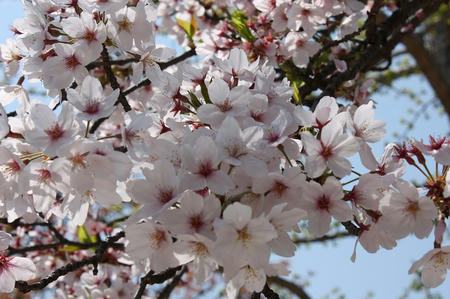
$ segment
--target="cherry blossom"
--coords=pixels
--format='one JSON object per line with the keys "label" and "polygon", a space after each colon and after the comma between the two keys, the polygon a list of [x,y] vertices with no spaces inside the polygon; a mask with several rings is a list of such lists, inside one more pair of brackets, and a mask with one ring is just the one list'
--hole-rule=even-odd
{"label": "cherry blossom", "polygon": [[351,156],[359,150],[359,142],[353,137],[344,133],[339,121],[336,119],[324,126],[321,131],[321,139],[320,141],[314,138],[310,132],[301,132],[304,147],[307,154],[306,165],[306,170],[309,175],[314,178],[319,176],[324,172],[327,167],[331,169],[336,176],[341,177],[348,175],[351,171],[351,164],[346,158]]}
{"label": "cherry blossom", "polygon": [[9,246],[9,245],[13,239],[11,235],[5,232],[1,231],[0,232],[0,251],[2,251],[6,250]]}
{"label": "cherry blossom", "polygon": [[[252,219],[252,212],[251,208],[240,203],[236,202],[225,209],[222,221],[216,221],[214,226],[218,239],[214,249],[213,253],[216,258],[225,268],[225,274],[234,275],[238,273],[243,265],[249,265],[253,267],[264,267],[269,261],[270,251],[267,243],[278,236],[275,230],[264,215]],[[231,256],[235,257],[232,259],[228,258]]]}
{"label": "cherry blossom", "polygon": [[450,246],[444,246],[446,247],[432,249],[428,252],[420,259],[414,263],[409,270],[409,274],[413,273],[419,268],[423,266],[422,274],[421,274],[423,283],[425,287],[431,288],[436,287],[443,283],[445,279],[447,271],[450,267]]}
{"label": "cherry blossom", "polygon": [[104,91],[99,81],[91,76],[87,76],[83,81],[81,85],[81,94],[72,89],[68,89],[67,95],[69,102],[80,112],[77,116],[85,120],[92,120],[109,116],[113,111],[115,107],[114,106],[119,94],[119,90],[117,89],[107,96],[104,95]]}
{"label": "cherry blossom", "polygon": [[217,147],[212,138],[205,136],[199,136],[194,146],[186,145],[182,153],[182,159],[184,167],[189,173],[184,174],[182,180],[182,185],[193,190],[200,190],[206,187],[210,188],[214,192],[218,194],[223,194],[233,187],[233,182],[227,174],[217,168],[219,164]]}
{"label": "cherry blossom", "polygon": [[30,144],[38,148],[42,149],[45,154],[51,156],[57,155],[58,151],[60,151],[62,146],[70,142],[76,133],[74,129],[72,109],[67,103],[63,103],[63,108],[57,119],[53,112],[46,106],[42,104],[36,104],[31,107],[31,118],[34,128],[26,132],[25,137]]}
{"label": "cherry blossom", "polygon": [[304,194],[301,199],[299,206],[309,214],[307,214],[308,222],[308,230],[320,237],[328,232],[331,220],[331,216],[342,222],[352,220],[352,213],[350,207],[342,200],[344,196],[342,191],[342,187],[337,179],[333,177],[328,177],[323,186],[313,181],[304,183],[302,190]]}
{"label": "cherry blossom", "polygon": [[391,234],[397,238],[403,237],[412,232],[420,239],[424,238],[429,235],[433,227],[433,221],[437,216],[437,211],[433,202],[427,197],[419,197],[419,192],[413,185],[407,182],[398,182],[394,185],[400,192],[391,191],[382,200],[380,204],[381,211],[384,215],[385,219],[383,223],[389,230]]}
{"label": "cherry blossom", "polygon": [[4,253],[3,251],[0,257],[0,292],[9,293],[13,291],[15,285],[15,281],[22,280],[26,281],[31,279],[35,277],[36,268],[32,261],[28,258],[16,257],[5,257]]}
{"label": "cherry blossom", "polygon": [[150,258],[150,267],[155,271],[160,272],[170,267],[177,266],[179,263],[177,258],[175,257],[172,238],[164,227],[160,225],[149,222],[145,223],[128,226],[126,232],[129,242],[126,248],[127,253],[134,259],[143,259]]}
{"label": "cherry blossom", "polygon": [[[9,79],[17,75],[17,83],[0,87],[0,225],[12,234],[0,231],[0,293],[26,289],[27,281],[37,276],[60,278],[54,283],[56,296],[63,298],[128,298],[146,296],[145,287],[164,277],[162,294],[174,285],[186,288],[186,296],[190,295],[192,276],[195,283],[214,283],[222,276],[228,298],[236,298],[242,291],[258,294],[270,291],[271,277],[289,275],[287,262],[271,263],[272,256],[291,257],[297,253],[292,233],[300,235],[297,242],[326,240],[332,223],[340,236],[344,229],[355,237],[355,248],[351,260],[355,261],[358,242],[369,253],[397,247],[397,240],[412,234],[421,240],[434,232],[433,249],[411,267],[410,274],[423,266],[422,277],[426,288],[443,284],[449,264],[449,246],[445,246],[448,217],[450,143],[447,136],[431,137],[428,142],[414,140],[402,145],[388,144],[380,158],[375,156],[369,143],[380,142],[386,133],[385,123],[375,118],[376,105],[370,99],[374,80],[367,80],[373,57],[361,68],[363,52],[395,37],[389,29],[378,30],[380,22],[368,23],[379,9],[395,24],[418,19],[421,14],[405,13],[404,8],[350,0],[228,0],[224,2],[149,0],[23,0],[25,16],[11,26],[15,36],[1,46],[0,60]],[[408,164],[425,176],[418,188],[402,178]],[[26,89],[28,82],[41,83],[45,92],[37,99],[31,99]],[[177,48],[158,45],[162,32],[179,42]],[[47,286],[51,279],[45,278],[27,286],[33,290],[37,284]],[[380,35],[376,42],[369,40],[373,28]],[[59,274],[71,268],[63,280]],[[358,170],[359,161],[368,171]]]}
{"label": "cherry blossom", "polygon": [[78,39],[75,45],[79,45],[79,50],[85,52],[88,60],[92,61],[98,58],[102,51],[102,44],[106,38],[106,30],[104,25],[101,21],[97,23],[94,19],[94,16],[86,12],[82,12],[79,17],[71,17],[64,19],[61,23],[63,29],[70,37]]}
{"label": "cherry blossom", "polygon": [[154,163],[154,167],[152,170],[148,169],[143,169],[143,174],[145,179],[136,180],[129,184],[127,188],[130,195],[133,199],[143,205],[142,209],[140,213],[149,217],[155,216],[171,205],[175,203],[180,192],[179,187],[179,179],[172,164],[166,160],[159,160]]}
{"label": "cherry blossom", "polygon": [[89,57],[82,55],[82,51],[78,50],[79,46],[75,46],[59,43],[54,46],[54,50],[57,56],[51,57],[44,61],[42,65],[42,78],[44,86],[49,89],[62,89],[70,86],[74,80],[78,83],[81,83],[88,74],[85,65],[90,62]]}
{"label": "cherry blossom", "polygon": [[0,233],[0,249],[1,253],[0,260],[0,292],[5,293],[11,293],[14,289],[15,285],[15,281],[22,280],[26,281],[34,278],[36,271],[36,267],[30,259],[21,257],[6,257],[4,251],[9,245],[12,240],[12,236],[2,231]]}

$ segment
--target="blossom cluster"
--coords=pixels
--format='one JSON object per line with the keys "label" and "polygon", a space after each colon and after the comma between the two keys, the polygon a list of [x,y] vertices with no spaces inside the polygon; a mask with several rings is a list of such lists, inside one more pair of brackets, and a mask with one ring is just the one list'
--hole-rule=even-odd
{"label": "blossom cluster", "polygon": [[[157,273],[182,265],[188,265],[197,283],[202,283],[219,269],[223,272],[228,298],[235,298],[243,287],[249,292],[262,292],[268,277],[290,274],[285,264],[270,262],[271,254],[292,258],[296,249],[291,233],[302,233],[298,225],[303,222],[309,234],[322,238],[330,231],[332,220],[358,228],[357,241],[368,253],[395,247],[396,241],[411,234],[422,239],[435,232],[435,248],[413,265],[410,272],[424,264],[423,279],[425,286],[435,287],[444,281],[450,258],[449,246],[442,247],[445,222],[449,215],[450,180],[447,174],[450,163],[450,140],[431,138],[429,144],[417,140],[408,145],[388,145],[382,157],[375,157],[369,144],[380,141],[385,133],[385,123],[375,118],[375,104],[360,90],[352,103],[341,104],[332,96],[321,97],[313,111],[295,100],[295,92],[288,78],[279,81],[275,65],[291,59],[296,67],[304,67],[321,46],[312,39],[317,30],[336,15],[346,15],[337,29],[339,39],[358,30],[358,21],[364,18],[369,8],[358,1],[228,1],[210,6],[204,1],[159,1],[158,7],[151,1],[40,0],[23,2],[26,16],[12,24],[17,37],[1,46],[1,59],[9,76],[18,76],[42,83],[52,101],[49,105],[31,99],[22,84],[3,86],[0,100],[0,214],[10,223],[22,219],[26,222],[54,220],[67,223],[69,233],[95,222],[106,235],[122,229],[125,233],[125,251],[108,252],[118,263],[102,267],[96,276],[84,272],[80,282],[64,283],[58,290],[61,295],[85,298],[130,296],[137,288],[132,278],[152,270]],[[41,278],[60,262],[57,256],[30,256],[39,266],[37,271],[29,258],[5,257],[4,251],[0,260],[0,292],[11,292],[14,280],[29,280],[34,272]],[[183,61],[168,68],[162,67],[175,57],[175,50],[155,45],[155,36],[161,29],[177,37],[180,43],[206,56],[195,66]],[[125,205],[131,207],[127,219],[109,230],[99,221],[99,211]],[[420,169],[426,177],[427,184],[423,190],[402,179],[407,164]],[[16,99],[20,104],[15,117],[8,117],[5,108]],[[234,25],[222,19],[228,6],[234,7]],[[434,176],[428,169],[425,156],[441,165]],[[358,156],[367,174],[356,173],[353,164]],[[1,250],[7,250],[11,236],[1,233]],[[246,31],[235,23],[254,14]],[[335,55],[334,61],[342,72],[346,66]],[[243,35],[247,42],[235,42],[236,34]]]}

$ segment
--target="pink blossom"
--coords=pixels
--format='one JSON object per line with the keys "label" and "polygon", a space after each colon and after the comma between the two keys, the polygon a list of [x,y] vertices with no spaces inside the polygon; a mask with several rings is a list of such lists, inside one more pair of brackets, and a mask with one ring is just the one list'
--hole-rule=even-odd
{"label": "pink blossom", "polygon": [[308,224],[308,230],[319,237],[324,235],[329,231],[332,216],[341,222],[352,220],[352,213],[351,209],[343,200],[344,196],[341,185],[337,179],[333,177],[328,177],[324,185],[322,186],[315,181],[305,182],[302,189],[303,193],[299,203],[299,207],[307,212]]}
{"label": "pink blossom", "polygon": [[21,257],[5,257],[3,250],[0,257],[0,292],[5,293],[10,293],[14,290],[15,282],[21,280],[26,281],[34,278],[36,271],[36,267],[30,259]]}
{"label": "pink blossom", "polygon": [[346,158],[351,156],[357,152],[360,147],[358,141],[353,137],[343,133],[343,129],[338,120],[334,120],[322,128],[320,141],[313,137],[313,135],[309,132],[302,132],[301,136],[302,136],[303,145],[307,154],[306,163],[305,167],[308,174],[313,178],[318,177],[324,172],[327,167],[330,168],[337,177],[342,177],[351,173],[351,164]]}
{"label": "pink blossom", "polygon": [[429,288],[433,288],[438,286],[442,284],[446,278],[447,270],[450,269],[450,246],[444,246],[446,247],[432,249],[428,252],[420,259],[414,263],[409,270],[408,273],[411,274],[418,270],[419,268],[423,266],[422,274],[421,274],[423,283],[425,287]]}

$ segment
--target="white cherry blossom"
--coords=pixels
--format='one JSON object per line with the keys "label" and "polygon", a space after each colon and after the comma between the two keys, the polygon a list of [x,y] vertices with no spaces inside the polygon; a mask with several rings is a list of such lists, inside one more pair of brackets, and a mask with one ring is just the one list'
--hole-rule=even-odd
{"label": "white cherry blossom", "polygon": [[34,278],[36,271],[36,267],[30,259],[21,257],[5,257],[3,250],[0,257],[0,293],[10,293],[14,290],[15,282],[21,280],[26,281]]}
{"label": "white cherry blossom", "polygon": [[278,236],[273,226],[264,215],[252,219],[252,209],[238,202],[236,202],[226,208],[223,214],[223,220],[218,220],[214,225],[217,237],[217,241],[214,250],[214,255],[219,262],[223,265],[226,275],[235,275],[242,266],[249,265],[253,267],[263,267],[268,264],[270,255],[270,250],[267,243]]}
{"label": "white cherry blossom", "polygon": [[73,111],[71,107],[68,103],[63,103],[61,113],[57,116],[46,105],[38,104],[33,105],[31,109],[31,117],[34,127],[26,132],[25,135],[26,140],[32,145],[43,150],[44,154],[51,156],[56,156],[63,146],[64,145],[71,142],[76,133],[73,122]]}
{"label": "white cherry blossom", "polygon": [[339,221],[342,222],[348,221],[352,219],[352,212],[350,208],[343,200],[344,196],[341,185],[337,179],[333,177],[328,177],[323,186],[314,181],[305,182],[302,189],[303,190],[303,194],[299,203],[299,207],[307,212],[308,224],[308,230],[319,237],[324,235],[329,231],[332,216]]}
{"label": "white cherry blossom", "polygon": [[324,172],[327,167],[331,169],[336,176],[341,177],[345,176],[351,173],[351,164],[346,158],[355,154],[360,148],[359,142],[352,136],[345,134],[339,120],[336,119],[329,123],[322,128],[320,141],[314,138],[310,132],[302,132],[301,136],[302,136],[303,145],[307,154],[306,163],[306,170],[309,175],[314,178],[319,176]]}
{"label": "white cherry blossom", "polygon": [[421,274],[423,283],[425,287],[429,288],[433,288],[438,286],[442,284],[446,277],[447,272],[450,268],[450,246],[444,246],[446,247],[432,249],[428,252],[420,259],[413,264],[409,270],[409,274],[413,273],[423,266],[422,274]]}
{"label": "white cherry blossom", "polygon": [[223,171],[217,168],[220,162],[218,158],[218,152],[217,147],[212,138],[205,136],[200,136],[197,140],[194,146],[186,144],[183,150],[182,155],[183,166],[189,173],[184,174],[182,180],[182,187],[194,190],[200,190],[206,187],[210,188],[214,193],[223,194],[227,191],[233,188],[233,183],[230,177]]}
{"label": "white cherry blossom", "polygon": [[179,262],[174,253],[172,237],[163,226],[149,222],[145,223],[137,224],[127,226],[125,232],[127,237],[128,243],[126,246],[126,252],[134,259],[143,259],[150,258],[150,268],[156,272],[160,272],[170,267],[178,266]]}
{"label": "white cherry blossom", "polygon": [[85,120],[93,120],[109,116],[113,112],[115,103],[119,94],[119,89],[114,90],[110,95],[106,96],[99,80],[88,75],[83,81],[81,88],[81,93],[79,93],[73,89],[69,89],[67,92],[67,97],[69,101],[79,112],[77,116]]}

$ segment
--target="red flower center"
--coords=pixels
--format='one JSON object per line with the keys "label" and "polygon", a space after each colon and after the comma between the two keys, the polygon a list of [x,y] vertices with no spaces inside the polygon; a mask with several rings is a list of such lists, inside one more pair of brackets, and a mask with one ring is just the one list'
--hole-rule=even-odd
{"label": "red flower center", "polygon": [[65,63],[68,69],[75,69],[78,65],[82,65],[81,64],[76,56],[74,54],[71,56],[65,57]]}
{"label": "red flower center", "polygon": [[200,164],[198,171],[198,175],[199,174],[205,178],[209,176],[213,171],[210,160]]}
{"label": "red flower center", "polygon": [[50,137],[51,141],[53,141],[57,140],[63,136],[65,132],[59,125],[57,122],[52,128],[45,130],[45,133]]}
{"label": "red flower center", "polygon": [[328,210],[330,206],[330,202],[329,198],[324,195],[318,199],[317,202],[317,208],[320,210],[324,210],[328,211]]}
{"label": "red flower center", "polygon": [[47,183],[47,181],[51,179],[51,172],[49,170],[45,169],[37,169],[39,170],[35,170],[39,173],[41,182]]}
{"label": "red flower center", "polygon": [[100,103],[96,101],[91,101],[90,99],[87,103],[83,112],[84,112],[91,115],[96,114],[98,113],[100,109],[99,108]]}
{"label": "red flower center", "polygon": [[199,231],[203,226],[204,224],[200,215],[196,215],[189,218],[189,223],[192,228],[195,232],[199,232]]}
{"label": "red flower center", "polygon": [[328,146],[325,146],[321,141],[321,146],[322,148],[320,154],[326,161],[331,155],[332,157],[333,153],[332,147]]}
{"label": "red flower center", "polygon": [[160,193],[159,194],[158,199],[162,204],[165,204],[170,201],[173,197],[173,191],[171,190],[162,190],[158,192]]}
{"label": "red flower center", "polygon": [[96,36],[96,32],[94,31],[90,31],[92,30],[87,29],[85,32],[83,37],[82,38],[86,40],[89,44],[94,41],[97,40]]}

